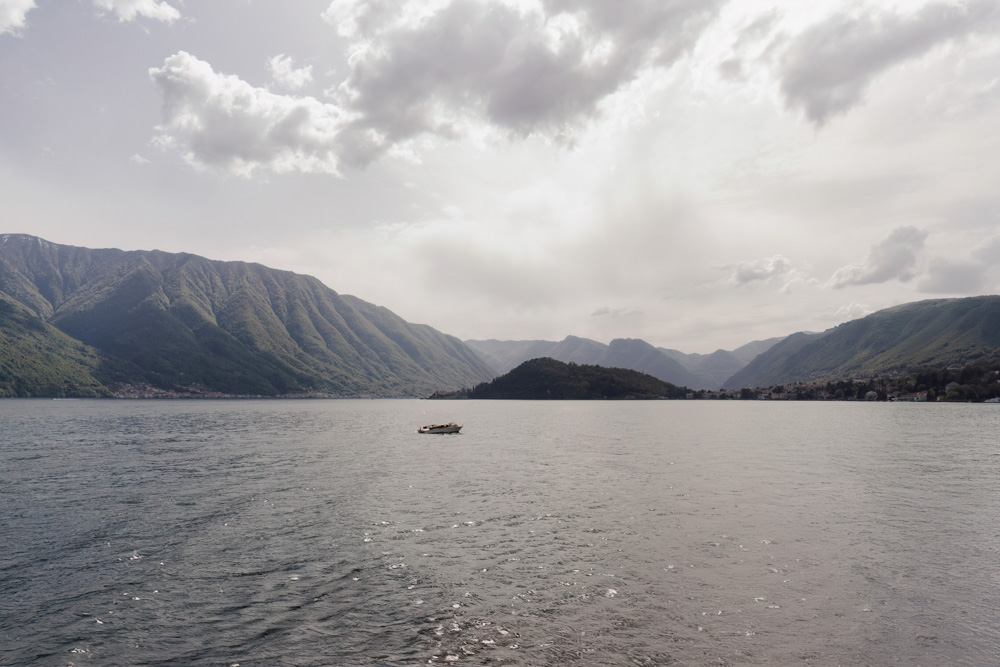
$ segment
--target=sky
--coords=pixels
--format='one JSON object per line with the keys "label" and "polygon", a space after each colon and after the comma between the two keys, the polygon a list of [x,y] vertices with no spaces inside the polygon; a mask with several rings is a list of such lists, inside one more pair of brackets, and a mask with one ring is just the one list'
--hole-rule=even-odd
{"label": "sky", "polygon": [[1000,4],[996,0],[868,2],[779,0],[0,0],[0,232],[32,234],[61,245],[193,253],[217,260],[254,262],[316,277],[328,286],[463,339],[641,338],[657,346],[702,354],[797,331],[820,331],[892,305],[927,299],[1000,293]]}

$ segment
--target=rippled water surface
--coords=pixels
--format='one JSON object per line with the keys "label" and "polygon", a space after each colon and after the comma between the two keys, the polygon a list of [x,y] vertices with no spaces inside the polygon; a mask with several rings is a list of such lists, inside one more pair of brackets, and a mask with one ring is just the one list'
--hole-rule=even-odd
{"label": "rippled water surface", "polygon": [[[4,401],[0,402],[0,665],[414,665],[421,664],[532,665],[995,665],[1000,646],[1000,406],[976,405],[721,402],[137,401]],[[454,419],[466,425],[460,435],[417,435],[418,425]]]}

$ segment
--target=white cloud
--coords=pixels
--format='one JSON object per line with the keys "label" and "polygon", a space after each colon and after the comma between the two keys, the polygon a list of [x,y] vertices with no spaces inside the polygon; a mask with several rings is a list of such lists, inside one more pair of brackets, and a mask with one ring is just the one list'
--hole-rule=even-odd
{"label": "white cloud", "polygon": [[994,30],[1000,17],[1000,6],[993,0],[972,0],[964,3],[930,2],[911,15],[875,10],[853,14],[842,13],[833,16],[794,37],[781,59],[779,75],[786,105],[803,109],[807,117],[817,125],[822,125],[833,115],[845,112],[861,103],[867,90],[880,75],[906,61],[921,57],[937,46],[958,41],[980,31]]}
{"label": "white cloud", "polygon": [[721,267],[731,271],[726,280],[729,284],[742,285],[758,281],[764,281],[787,274],[792,268],[792,262],[781,255],[776,255],[767,258],[726,265]]}
{"label": "white cloud", "polygon": [[155,141],[163,148],[177,147],[192,166],[249,177],[260,166],[278,173],[295,171],[306,172],[337,173],[338,161],[334,149],[334,140],[343,124],[343,114],[339,108],[313,99],[279,95],[262,88],[256,88],[237,77],[215,72],[209,64],[182,51],[165,59],[163,67],[150,69],[149,73],[163,99],[163,122],[157,129],[159,134]]}
{"label": "white cloud", "polygon": [[[124,22],[131,21],[140,16],[170,23],[180,18],[181,14],[176,8],[164,1],[150,0],[92,0],[94,5],[99,9],[115,13],[120,21]],[[7,33],[17,34],[26,24],[26,14],[36,7],[35,0],[0,0],[0,35]]]}
{"label": "white cloud", "polygon": [[928,232],[911,226],[903,226],[894,229],[886,239],[872,246],[865,262],[861,264],[848,265],[837,269],[830,281],[833,288],[841,288],[851,285],[862,285],[883,283],[895,279],[906,282],[915,276],[914,270]]}
{"label": "white cloud", "polygon": [[[151,73],[164,98],[165,116],[159,143],[183,147],[190,163],[246,175],[262,164],[278,171],[336,171],[337,164],[364,166],[385,154],[411,155],[413,142],[423,137],[457,138],[475,127],[503,135],[523,137],[534,134],[558,141],[571,141],[576,131],[600,114],[601,103],[650,68],[668,68],[692,48],[722,0],[623,0],[612,7],[603,2],[554,0],[526,3],[509,0],[449,0],[391,3],[380,0],[339,0],[331,4],[323,16],[352,40],[349,77],[332,92],[336,104],[325,104],[311,98],[280,97],[213,71],[210,65],[180,52]],[[289,56],[277,56],[268,63],[276,83],[295,90],[311,79],[310,68],[295,69]]]}
{"label": "white cloud", "polygon": [[323,18],[335,27],[340,35],[346,37],[369,38],[398,25],[418,22],[445,6],[451,0],[426,0],[419,2],[400,0],[333,0],[327,9],[323,13]]}
{"label": "white cloud", "polygon": [[770,257],[735,263],[725,264],[717,267],[727,272],[720,285],[741,287],[756,283],[779,284],[779,291],[787,292],[799,285],[808,284],[817,284],[816,279],[811,277],[806,270],[795,267],[792,261],[782,255],[778,254]]}
{"label": "white cloud", "polygon": [[94,5],[101,9],[114,12],[122,22],[132,21],[138,16],[162,21],[170,23],[180,18],[181,14],[177,9],[166,2],[154,0],[93,0]]}
{"label": "white cloud", "polygon": [[607,317],[612,318],[635,317],[643,315],[643,309],[638,307],[628,308],[614,308],[606,306],[597,309],[591,313],[591,317]]}
{"label": "white cloud", "polygon": [[849,304],[843,305],[837,308],[832,314],[829,319],[840,322],[844,322],[861,318],[873,313],[876,309],[868,305],[855,302]]}
{"label": "white cloud", "polygon": [[352,73],[338,91],[338,101],[358,114],[342,138],[343,158],[361,165],[374,160],[394,144],[425,134],[453,138],[468,124],[483,124],[503,134],[522,136],[537,134],[561,141],[570,141],[578,129],[600,113],[601,102],[633,81],[648,67],[669,67],[692,48],[720,5],[719,0],[620,0],[614,4],[592,1],[542,0],[532,4],[489,0],[457,0],[429,4],[339,0],[331,4],[325,15],[343,35],[358,38],[351,61]]}
{"label": "white cloud", "polygon": [[[730,53],[724,57],[718,65],[718,73],[723,79],[733,81],[745,81],[748,77],[748,65],[747,61],[753,59],[754,54],[749,51],[754,48],[758,47],[759,43],[771,35],[781,18],[781,12],[775,8],[762,14],[752,16],[737,28],[735,38],[732,43]],[[760,53],[755,55],[762,57]]]}
{"label": "white cloud", "polygon": [[29,11],[36,7],[34,0],[0,0],[0,35],[7,33],[16,34],[25,26],[26,22],[25,17]]}
{"label": "white cloud", "polygon": [[150,160],[139,154],[135,152],[130,158],[130,162],[135,164],[142,165],[150,164]]}
{"label": "white cloud", "polygon": [[274,82],[281,87],[292,91],[297,90],[312,81],[312,65],[301,68],[295,68],[291,57],[283,54],[272,57],[268,61],[268,67]]}

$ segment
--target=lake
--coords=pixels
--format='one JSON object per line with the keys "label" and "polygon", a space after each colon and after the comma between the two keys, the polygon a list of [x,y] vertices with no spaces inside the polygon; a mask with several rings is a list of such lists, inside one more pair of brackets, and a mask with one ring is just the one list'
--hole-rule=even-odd
{"label": "lake", "polygon": [[[1000,655],[1000,405],[669,401],[645,402],[565,402],[372,400],[220,401],[0,400],[0,665],[419,665],[994,665]],[[419,435],[418,425],[454,420],[465,425],[459,435]]]}

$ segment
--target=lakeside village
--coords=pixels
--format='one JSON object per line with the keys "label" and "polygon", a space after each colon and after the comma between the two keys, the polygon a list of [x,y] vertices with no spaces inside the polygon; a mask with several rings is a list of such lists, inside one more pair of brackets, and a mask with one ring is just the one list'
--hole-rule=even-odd
{"label": "lakeside village", "polygon": [[[1000,361],[989,364],[971,364],[963,368],[953,367],[907,374],[900,373],[857,379],[822,382],[807,382],[725,391],[696,390],[687,392],[687,400],[770,400],[851,401],[950,402],[975,402],[1000,403]],[[171,390],[163,389],[144,384],[119,384],[112,389],[114,398],[313,398],[346,398],[319,392],[278,396],[240,396],[210,391],[197,386]],[[350,398],[376,398],[367,394]]]}
{"label": "lakeside village", "polygon": [[989,365],[971,364],[963,368],[951,368],[907,374],[898,374],[832,382],[798,383],[768,387],[727,391],[698,391],[687,394],[688,399],[768,400],[830,400],[863,401],[940,402],[977,402],[1000,403],[1000,361]]}

